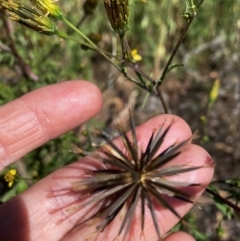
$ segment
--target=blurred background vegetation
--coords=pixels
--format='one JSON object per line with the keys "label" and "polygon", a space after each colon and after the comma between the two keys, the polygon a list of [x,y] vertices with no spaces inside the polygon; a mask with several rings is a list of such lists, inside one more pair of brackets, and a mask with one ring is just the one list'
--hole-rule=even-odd
{"label": "blurred background vegetation", "polygon": [[[6,103],[32,90],[51,84],[72,79],[85,79],[93,82],[102,89],[104,97],[104,105],[101,113],[88,123],[50,142],[25,156],[14,165],[22,177],[26,177],[33,180],[18,180],[10,190],[3,178],[4,172],[0,177],[0,183],[1,201],[5,201],[14,195],[24,190],[36,180],[40,179],[60,167],[76,160],[78,156],[71,151],[73,143],[87,150],[91,150],[94,141],[89,133],[92,126],[103,128],[114,137],[115,133],[108,126],[121,118],[128,118],[124,115],[125,105],[135,103],[135,117],[137,123],[141,123],[153,116],[164,112],[158,100],[153,97],[149,96],[144,107],[142,105],[146,96],[146,92],[127,81],[102,57],[97,53],[89,50],[85,51],[77,43],[60,39],[56,36],[45,36],[34,32],[14,22],[10,21],[4,13],[0,11],[0,105]],[[231,1],[221,0],[205,0],[198,13],[173,62],[185,65],[176,69],[167,76],[162,88],[164,96],[171,113],[178,115],[187,121],[193,131],[198,130],[200,137],[195,142],[202,145],[210,154],[216,162],[216,171],[213,186],[223,196],[232,196],[236,205],[240,197],[240,183],[231,186],[226,184],[229,179],[240,180],[239,174],[240,166],[240,67],[240,0]],[[154,78],[159,77],[171,53],[183,30],[186,23],[182,16],[185,10],[185,1],[171,0],[129,0],[131,17],[130,22],[130,30],[126,33],[131,49],[136,49],[142,59],[139,63],[139,67]],[[201,209],[195,208],[185,219],[188,223],[182,222],[175,227],[192,233],[197,240],[239,240],[240,228],[239,216],[226,206],[220,203],[216,203],[206,195],[200,202]],[[104,10],[103,1],[99,1],[98,6],[92,12],[84,7],[85,1],[61,1],[57,2],[61,7],[67,19],[79,26],[82,31],[96,42],[98,46],[113,53],[119,50],[116,36],[111,29]],[[216,98],[211,104],[210,91],[220,83]],[[60,21],[61,30],[69,31]]]}

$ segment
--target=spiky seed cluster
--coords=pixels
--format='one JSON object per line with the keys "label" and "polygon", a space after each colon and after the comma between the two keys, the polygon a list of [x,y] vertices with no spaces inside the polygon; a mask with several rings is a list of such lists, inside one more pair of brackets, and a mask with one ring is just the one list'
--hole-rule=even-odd
{"label": "spiky seed cluster", "polygon": [[48,35],[52,35],[56,33],[56,26],[54,22],[48,17],[44,15],[42,11],[36,8],[33,8],[22,3],[17,1],[7,0],[5,1],[1,1],[0,4],[0,8],[1,8],[5,9],[8,14],[10,15],[10,19],[11,19],[18,22],[27,27],[35,31]]}
{"label": "spiky seed cluster", "polygon": [[178,144],[171,145],[159,154],[156,155],[166,136],[172,125],[167,126],[166,128],[162,125],[158,131],[154,131],[149,139],[147,147],[145,151],[141,151],[138,145],[134,122],[131,114],[130,123],[132,138],[128,137],[120,126],[117,127],[126,151],[124,154],[118,147],[105,136],[104,137],[108,144],[101,148],[102,154],[100,160],[106,167],[100,170],[89,171],[90,176],[78,183],[76,191],[85,191],[91,199],[84,203],[82,207],[92,204],[100,204],[101,208],[96,213],[80,224],[83,224],[91,220],[97,221],[101,220],[96,229],[101,232],[109,225],[123,208],[127,207],[121,224],[118,232],[118,236],[122,236],[124,241],[131,226],[135,213],[137,205],[140,201],[141,205],[141,227],[142,233],[144,232],[146,207],[150,212],[158,238],[160,239],[160,230],[156,216],[153,201],[157,201],[158,204],[167,208],[180,219],[181,217],[175,209],[166,201],[165,197],[169,196],[186,202],[193,203],[190,195],[179,188],[185,186],[199,186],[199,184],[171,181],[167,179],[167,177],[199,169],[203,166],[191,167],[185,165],[181,165],[164,168],[164,165],[170,162],[181,153],[181,148],[190,140],[186,140]]}
{"label": "spiky seed cluster", "polygon": [[104,4],[108,18],[114,31],[119,34],[120,37],[123,37],[125,34],[128,29],[129,31],[129,9],[128,0],[105,0],[104,3]]}

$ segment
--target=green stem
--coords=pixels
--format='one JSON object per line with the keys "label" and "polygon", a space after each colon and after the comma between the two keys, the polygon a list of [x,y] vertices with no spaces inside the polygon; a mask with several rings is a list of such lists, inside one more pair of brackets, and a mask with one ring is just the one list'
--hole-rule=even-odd
{"label": "green stem", "polygon": [[171,64],[173,59],[178,51],[179,48],[187,33],[193,21],[194,17],[193,15],[188,22],[184,30],[184,31],[176,45],[167,63],[163,71],[161,76],[160,77],[157,81],[157,84],[158,86],[161,85],[168,71],[169,67]]}
{"label": "green stem", "polygon": [[86,20],[89,16],[89,14],[84,14],[84,15],[79,21],[76,25],[76,28],[78,28],[82,25],[85,20],[86,22]]}
{"label": "green stem", "polygon": [[127,65],[128,66],[133,69],[138,77],[141,75],[141,77],[143,77],[149,81],[152,85],[156,84],[156,81],[146,74],[140,70],[138,68],[135,64],[131,63],[126,63]]}
{"label": "green stem", "polygon": [[168,114],[169,112],[169,110],[166,103],[161,90],[159,88],[158,90],[158,94],[163,107],[165,114]]}
{"label": "green stem", "polygon": [[[173,51],[164,69],[162,74],[158,80],[157,81],[157,86],[161,85],[168,71],[169,67],[171,64],[173,59],[178,51],[178,50],[188,31],[196,15],[193,14],[190,19],[187,23],[185,28],[182,34]],[[197,9],[201,6],[204,1],[205,0],[201,0],[197,6]]]}
{"label": "green stem", "polygon": [[58,30],[57,30],[56,34],[61,37],[65,39],[71,40],[84,46],[88,47],[89,49],[97,51],[105,54],[106,55],[110,55],[110,57],[116,57],[114,56],[113,56],[109,53],[104,51],[104,50],[97,48],[99,47],[93,47],[92,45],[85,43],[87,42],[82,42],[75,38],[71,36],[66,33],[62,32]]}
{"label": "green stem", "polygon": [[185,28],[179,40],[174,48],[172,53],[161,75],[156,82],[155,89],[156,87],[159,96],[163,105],[163,106],[165,113],[168,113],[168,109],[163,97],[161,90],[161,85],[167,74],[170,66],[175,56],[179,49],[179,48],[183,41],[194,19],[196,15],[196,10],[197,9],[201,6],[204,1],[205,0],[200,0],[200,2],[199,2],[196,9],[192,6],[194,6],[193,0],[191,0],[191,6],[189,7],[192,7],[194,12],[187,23]]}
{"label": "green stem", "polygon": [[[152,91],[150,91],[150,89],[146,87],[146,85],[145,82],[144,82],[142,77],[146,78],[147,80],[150,81],[151,84],[155,84],[156,85],[156,82],[152,78],[144,73],[143,73],[137,69],[136,66],[134,62],[131,62],[131,58],[133,60],[133,57],[131,56],[131,51],[127,41],[124,36],[121,37],[120,35],[120,43],[121,43],[122,54],[123,56],[122,57],[123,57],[123,61],[135,71],[135,73],[139,79],[140,81],[140,84],[137,85],[142,86],[143,89],[147,90],[149,93],[153,94],[153,92]],[[162,93],[160,89],[157,90],[159,92],[157,94],[161,102],[165,113],[169,113],[169,111],[166,103],[162,94]],[[128,76],[128,79],[131,80],[133,82],[133,80],[129,78],[129,76],[127,75],[127,72],[126,71],[122,71],[124,74],[126,78]],[[136,81],[134,81],[136,83]],[[127,58],[126,57],[127,56]],[[123,69],[124,70],[124,68]]]}
{"label": "green stem", "polygon": [[138,82],[127,74],[126,69],[127,68],[123,67],[121,73],[122,71],[123,76],[129,80],[131,82],[137,85],[148,92],[150,94],[155,95],[153,96],[158,97],[157,94],[147,88],[146,85]]}
{"label": "green stem", "polygon": [[[104,57],[113,65],[120,71],[121,71],[121,68],[110,58],[95,45],[89,38],[78,29],[70,22],[64,17],[63,16],[62,21],[77,33],[88,43],[91,47],[92,48],[98,52]],[[66,35],[68,36],[67,38],[70,39],[70,36]],[[64,37],[66,38],[66,36]],[[78,40],[77,42],[79,42]],[[75,42],[75,39],[74,40]]]}
{"label": "green stem", "polygon": [[122,54],[122,60],[124,60],[125,62],[126,58],[126,53],[124,41],[124,36],[122,37],[118,37],[120,38],[120,42]]}
{"label": "green stem", "polygon": [[84,34],[70,22],[64,17],[63,16],[62,21],[66,24],[72,29],[76,32],[87,42],[91,45],[96,48],[97,46]]}
{"label": "green stem", "polygon": [[135,62],[131,53],[131,49],[125,36],[120,36],[121,49],[122,51],[122,56],[124,64],[125,64],[134,70],[136,75],[143,86],[146,86],[145,81],[144,83],[143,77],[147,79],[152,84],[156,84],[155,80],[154,80],[149,76],[138,69],[136,62]]}
{"label": "green stem", "polygon": [[92,45],[82,42],[75,38],[69,35],[68,34],[61,31],[57,30],[57,33],[56,34],[61,37],[65,39],[71,40],[80,44],[86,46],[91,49],[94,50],[100,51],[101,50],[96,47],[93,47]]}

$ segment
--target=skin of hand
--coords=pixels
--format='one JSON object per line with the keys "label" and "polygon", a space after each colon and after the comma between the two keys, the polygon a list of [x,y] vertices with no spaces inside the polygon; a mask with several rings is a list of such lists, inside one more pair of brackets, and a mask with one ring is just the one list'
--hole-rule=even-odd
{"label": "skin of hand", "polygon": [[[100,111],[102,104],[102,96],[100,91],[96,86],[89,82],[76,80],[78,81],[69,81],[47,86],[29,93],[11,102],[0,107],[0,171],[32,150],[89,120]],[[0,240],[17,241],[57,241],[62,240],[75,241],[86,240],[89,234],[94,232],[96,224],[76,229],[79,219],[84,215],[84,210],[79,210],[70,215],[67,210],[77,200],[76,195],[63,195],[49,196],[49,193],[69,187],[75,177],[81,176],[82,161],[78,161],[58,170],[41,180],[24,192],[0,206]],[[179,179],[190,182],[205,184],[194,193],[199,198],[205,187],[211,181],[213,174],[212,160],[205,150],[193,144],[189,144],[187,148],[173,161],[176,165],[186,163],[197,166],[202,165],[206,167],[185,174]],[[142,146],[146,145],[154,128],[158,128],[165,120],[172,120],[173,124],[161,148],[166,147],[176,142],[185,140],[192,135],[190,128],[181,118],[171,115],[160,115],[151,119],[137,128],[137,134]],[[162,235],[166,234],[179,220],[168,210],[162,208],[157,214]],[[178,232],[165,237],[164,241],[175,241],[179,240],[190,241],[194,240],[189,234]],[[153,226],[146,226],[151,218],[148,214],[144,234],[148,241],[158,240]],[[100,233],[96,238],[100,240],[112,240],[117,236],[118,228],[111,228],[109,232]],[[182,203],[174,208],[183,217],[192,207],[191,203]],[[114,220],[114,227],[119,227],[118,220]],[[133,231],[140,234],[139,226]],[[133,236],[133,240],[138,240],[137,236]],[[84,157],[86,163],[88,158]]]}

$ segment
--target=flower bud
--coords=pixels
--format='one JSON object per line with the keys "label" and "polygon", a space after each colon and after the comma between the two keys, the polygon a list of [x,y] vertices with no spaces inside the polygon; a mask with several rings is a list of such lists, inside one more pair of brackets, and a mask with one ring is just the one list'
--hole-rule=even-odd
{"label": "flower bud", "polygon": [[46,14],[44,15],[51,17],[55,19],[62,19],[63,15],[62,11],[59,6],[55,4],[53,0],[30,0],[33,5],[38,9],[44,13]]}
{"label": "flower bud", "polygon": [[122,38],[125,34],[128,29],[129,31],[129,9],[128,0],[105,0],[104,3],[105,8],[107,13],[108,18],[114,31],[119,34],[120,37]]}
{"label": "flower bud", "polygon": [[6,12],[10,15],[10,19],[14,20],[27,27],[38,32],[48,35],[52,35],[55,34],[57,29],[55,23],[51,21],[51,19],[46,16],[40,11],[37,9],[35,9],[17,1],[14,1],[8,0],[1,3],[0,7],[6,10]]}

